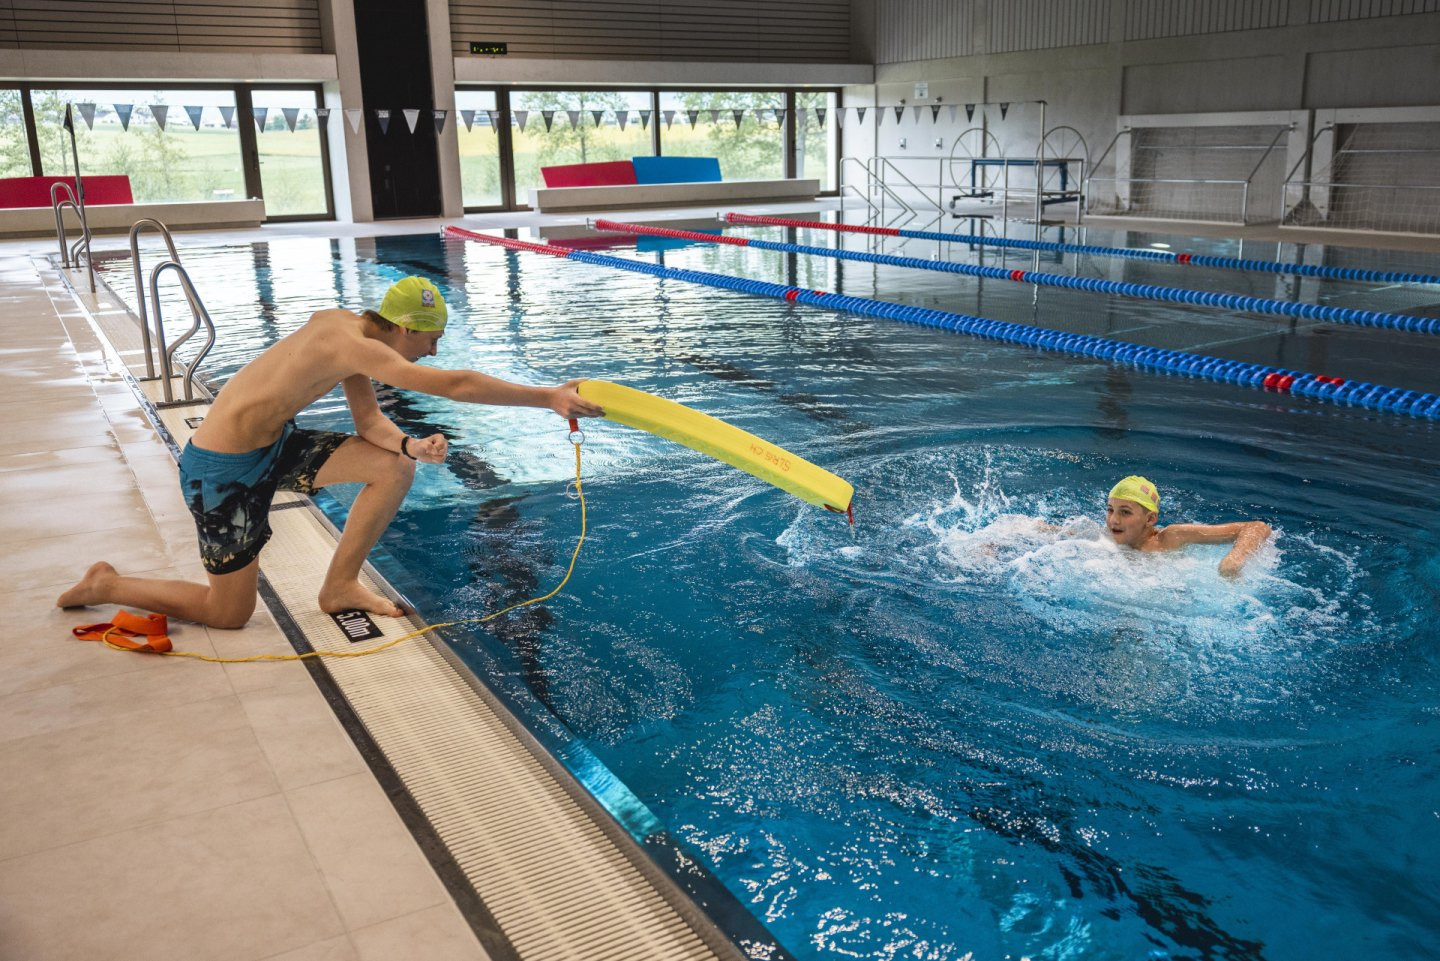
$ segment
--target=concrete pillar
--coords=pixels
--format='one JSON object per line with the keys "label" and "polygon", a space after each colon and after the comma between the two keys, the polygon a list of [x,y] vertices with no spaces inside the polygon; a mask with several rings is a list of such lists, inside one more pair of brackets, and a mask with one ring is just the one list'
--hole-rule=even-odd
{"label": "concrete pillar", "polygon": [[370,222],[374,220],[366,142],[367,128],[362,118],[358,131],[352,130],[344,110],[363,108],[353,0],[320,0],[322,39],[325,49],[336,59],[337,82],[324,84],[324,102],[332,111],[327,127],[327,138],[330,155],[332,186],[337,219],[355,222]]}
{"label": "concrete pillar", "polygon": [[441,211],[444,218],[463,216],[463,203],[458,152],[458,126],[460,122],[455,105],[455,77],[448,0],[427,0],[434,108],[446,111],[446,124],[438,139],[438,157],[441,193]]}

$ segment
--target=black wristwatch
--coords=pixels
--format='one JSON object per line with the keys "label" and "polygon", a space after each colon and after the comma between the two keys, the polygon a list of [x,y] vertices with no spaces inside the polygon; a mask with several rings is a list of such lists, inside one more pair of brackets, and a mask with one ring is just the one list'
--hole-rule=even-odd
{"label": "black wristwatch", "polygon": [[402,441],[400,451],[402,454],[412,460],[418,460],[415,456],[408,451],[408,442],[411,438],[407,435],[402,437]]}

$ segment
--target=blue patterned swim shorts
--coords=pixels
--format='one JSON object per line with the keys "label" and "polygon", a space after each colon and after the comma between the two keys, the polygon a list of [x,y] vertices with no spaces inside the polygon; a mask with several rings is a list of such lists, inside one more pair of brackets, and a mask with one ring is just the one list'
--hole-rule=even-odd
{"label": "blue patterned swim shorts", "polygon": [[272,534],[268,519],[273,497],[278,489],[314,494],[316,475],[336,449],[353,435],[341,433],[298,429],[292,421],[286,424],[280,437],[269,446],[242,453],[215,452],[187,443],[180,460],[180,479],[183,496],[196,523],[202,563],[211,574],[226,574],[242,569],[256,558]]}

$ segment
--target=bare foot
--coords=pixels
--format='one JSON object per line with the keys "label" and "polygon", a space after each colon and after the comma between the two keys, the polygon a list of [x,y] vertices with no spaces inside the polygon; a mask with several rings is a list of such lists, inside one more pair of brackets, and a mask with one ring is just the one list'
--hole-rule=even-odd
{"label": "bare foot", "polygon": [[116,569],[108,562],[97,562],[90,567],[79,582],[61,595],[56,602],[57,607],[68,608],[86,606],[106,602],[108,587],[118,575]]}
{"label": "bare foot", "polygon": [[319,597],[319,605],[321,610],[327,613],[337,613],[350,610],[359,610],[378,615],[393,617],[403,617],[408,613],[389,600],[365,588],[357,580],[337,587],[322,587]]}

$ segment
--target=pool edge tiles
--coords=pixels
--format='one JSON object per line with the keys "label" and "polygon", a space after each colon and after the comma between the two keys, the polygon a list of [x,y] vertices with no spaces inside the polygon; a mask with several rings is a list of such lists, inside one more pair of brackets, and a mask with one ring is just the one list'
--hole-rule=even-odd
{"label": "pool edge tiles", "polygon": [[[476,677],[457,667],[441,640],[415,640],[374,657],[312,660],[312,675],[480,942],[492,958],[621,957],[667,959],[744,959],[747,954],[647,854],[564,767],[547,753]],[[270,518],[274,534],[261,561],[262,597],[295,648],[350,652],[354,647],[332,619],[313,607],[320,575],[335,547],[336,531],[308,497],[277,503]],[[150,390],[114,343],[114,318],[98,319],[99,297],[115,295],[108,287],[94,295],[84,294],[57,268],[69,292],[142,403],[174,455],[191,433],[177,409],[159,410]],[[377,644],[423,626],[413,617],[392,622]],[[363,577],[371,588],[395,596],[389,584],[367,564]],[[766,943],[767,957],[784,957],[778,948]]]}

